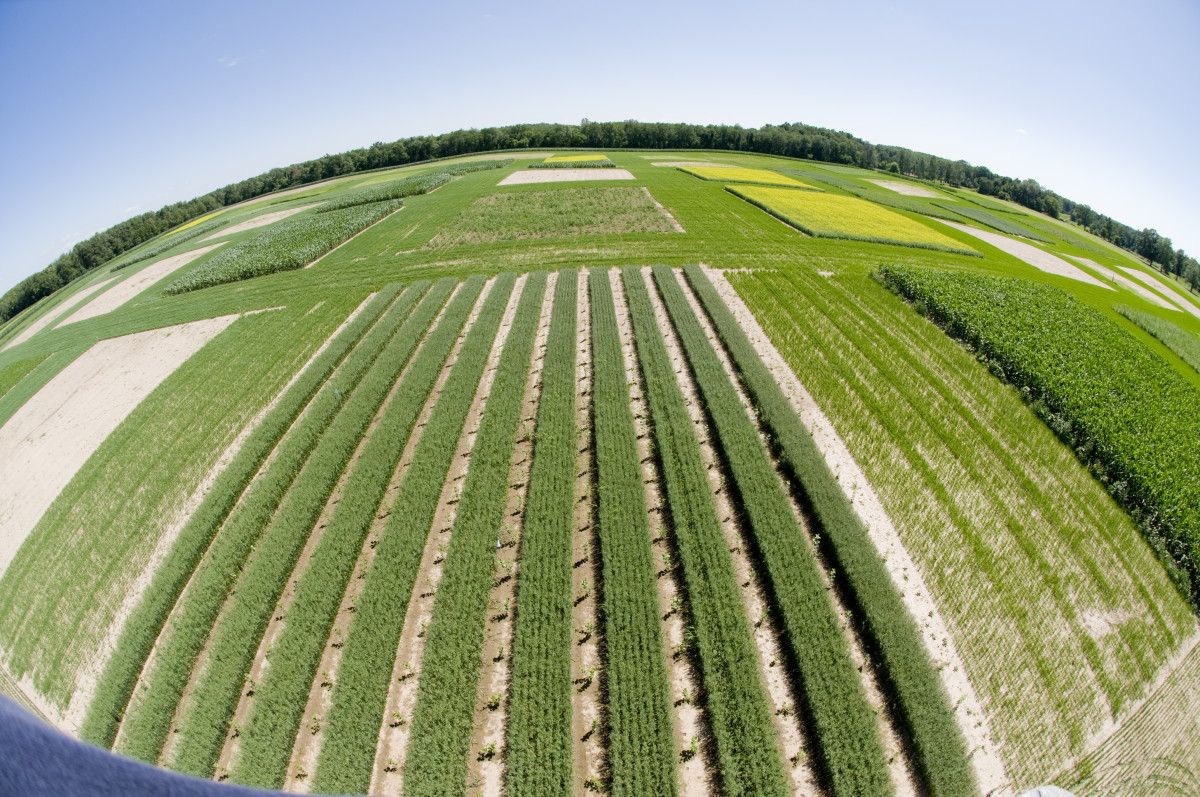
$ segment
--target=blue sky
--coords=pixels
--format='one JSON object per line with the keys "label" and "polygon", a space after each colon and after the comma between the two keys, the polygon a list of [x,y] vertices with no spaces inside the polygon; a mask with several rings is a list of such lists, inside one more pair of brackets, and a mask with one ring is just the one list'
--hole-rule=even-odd
{"label": "blue sky", "polygon": [[878,143],[896,144],[989,166],[1002,174],[1030,178],[1137,227],[1151,226],[1200,256],[1200,160],[1195,143],[1200,123],[1200,5],[1192,0],[1137,3],[789,2],[430,3],[362,2],[89,2],[0,0],[0,290],[5,289],[87,236],[125,218],[279,165],[402,136],[518,122],[627,119],[744,124],[797,121],[843,129]]}

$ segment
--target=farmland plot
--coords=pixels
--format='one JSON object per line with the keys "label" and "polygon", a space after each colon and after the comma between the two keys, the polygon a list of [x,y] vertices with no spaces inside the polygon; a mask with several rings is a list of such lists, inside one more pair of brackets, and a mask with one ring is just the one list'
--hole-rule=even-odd
{"label": "farmland plot", "polygon": [[3,346],[0,351],[19,345],[32,337],[43,329],[54,325],[67,313],[100,291],[108,288],[114,278],[107,278],[93,284],[75,294],[64,302],[58,307],[47,312],[31,323]]}
{"label": "farmland plot", "polygon": [[704,180],[731,183],[739,183],[778,186],[793,188],[813,189],[814,187],[797,179],[764,169],[729,166],[681,166],[679,170]]}
{"label": "farmland plot", "polygon": [[1019,259],[1042,272],[1074,280],[1113,291],[1111,287],[1077,267],[1057,256],[1032,245],[1006,236],[1002,234],[979,229],[968,225],[945,220],[938,221],[981,240]]}
{"label": "farmland plot", "polygon": [[532,184],[595,181],[616,181],[635,180],[634,175],[624,168],[552,168],[516,171],[501,180],[498,185],[502,186]]}

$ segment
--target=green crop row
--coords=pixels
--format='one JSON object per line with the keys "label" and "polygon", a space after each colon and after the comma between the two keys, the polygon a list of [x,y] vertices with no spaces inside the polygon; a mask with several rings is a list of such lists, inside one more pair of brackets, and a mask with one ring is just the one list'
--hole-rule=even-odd
{"label": "green crop row", "polygon": [[264,231],[236,244],[224,246],[201,265],[172,282],[165,289],[166,294],[178,294],[282,271],[299,269],[311,263],[362,230],[403,207],[401,200],[389,200],[366,205],[357,205],[324,213],[302,213],[272,224]]}
{"label": "green crop row", "polygon": [[[852,615],[859,618],[897,717],[914,752],[918,774],[930,795],[962,795],[975,793],[965,745],[938,673],[923,645],[915,620],[910,616],[867,531],[812,438],[741,327],[700,267],[692,265],[684,271],[732,362],[739,379],[768,434],[786,476],[815,520],[821,538],[827,541],[839,573],[847,582]],[[824,747],[828,743],[823,735],[818,741]]]}
{"label": "green crop row", "polygon": [[0,399],[19,382],[47,358],[49,353],[14,361],[0,371]]}
{"label": "green crop row", "polygon": [[528,168],[535,169],[589,168],[615,168],[616,164],[607,159],[596,159],[598,160],[576,161],[565,161],[533,162],[528,164]]}
{"label": "green crop row", "polygon": [[180,596],[156,646],[151,666],[142,677],[144,689],[131,703],[117,749],[133,757],[152,762],[157,761],[181,697],[195,669],[200,652],[214,630],[214,625],[246,562],[325,431],[338,415],[347,397],[411,309],[422,290],[410,288],[378,321],[315,395],[300,418],[276,446],[274,457],[231,510],[216,521],[207,535],[212,544],[191,573],[187,588]]}
{"label": "green crop row", "polygon": [[408,177],[378,185],[369,186],[343,194],[336,198],[326,201],[319,206],[315,213],[322,214],[358,206],[397,200],[411,196],[425,194],[430,192],[450,181],[451,175],[444,172],[437,172]]}
{"label": "green crop row", "polygon": [[[461,285],[437,326],[430,330],[431,314],[418,329],[404,330],[396,338],[411,352],[425,331],[425,341],[398,386],[394,372],[383,386],[383,393],[396,389],[379,421],[366,442],[343,487],[342,494],[305,570],[299,575],[281,633],[269,652],[267,673],[256,689],[247,722],[242,730],[240,755],[231,774],[236,781],[279,787],[283,780],[316,670],[353,567],[413,427],[479,295],[483,280],[474,278]],[[449,279],[438,282],[449,292]]]}
{"label": "green crop row", "polygon": [[1004,233],[1021,236],[1045,243],[1048,240],[1027,227],[1012,220],[1006,219],[976,207],[960,203],[952,207],[938,203],[936,206],[963,216]]}
{"label": "green crop row", "polygon": [[[658,604],[656,567],[651,541],[636,436],[610,281],[605,269],[593,269],[589,276],[592,354],[592,413],[598,501],[598,529],[603,582],[602,607],[608,730],[609,792],[614,797],[639,797],[646,794],[671,795],[678,793],[670,698]],[[513,752],[510,744],[508,760],[511,774]]]}
{"label": "green crop row", "polygon": [[640,271],[635,268],[626,268],[623,277],[640,365],[653,424],[656,452],[663,478],[672,534],[679,555],[694,640],[720,776],[726,795],[786,795],[789,790],[768,701],[758,672],[755,646],[726,544],[714,506],[699,445]]}
{"label": "green crop row", "polygon": [[1167,320],[1154,315],[1125,306],[1117,306],[1115,310],[1161,342],[1195,370],[1200,373],[1200,337]]}
{"label": "green crop row", "polygon": [[310,400],[365,333],[391,303],[400,289],[394,285],[382,291],[344,328],[297,379],[250,434],[181,531],[167,558],[157,570],[141,601],[125,623],[114,652],[105,667],[81,730],[81,738],[104,747],[112,746],[136,684],[158,636],[184,588],[216,534],[256,472]]}
{"label": "green crop row", "polygon": [[782,649],[796,671],[801,707],[813,732],[818,764],[833,794],[882,795],[891,791],[886,761],[876,722],[834,606],[822,580],[820,564],[813,555],[783,485],[751,419],[691,308],[671,268],[657,267],[653,274],[672,324],[679,337],[727,472],[734,502],[744,515],[751,545],[771,603],[780,620]]}
{"label": "green crop row", "polygon": [[965,218],[924,198],[908,196],[877,186],[870,186],[858,180],[835,175],[823,170],[807,169],[785,169],[784,172],[802,179],[821,183],[836,188],[863,199],[892,208],[962,223]]}
{"label": "green crop row", "polygon": [[493,170],[510,166],[513,162],[513,158],[504,158],[500,159],[483,160],[452,164],[444,167],[441,171],[452,176],[460,176],[480,171]]}
{"label": "green crop row", "polygon": [[[487,401],[485,414],[474,443],[465,488],[458,507],[426,640],[408,753],[404,790],[406,795],[459,794],[466,790],[468,755],[475,714],[483,642],[498,542],[502,536],[509,475],[545,286],[544,275],[530,276],[531,284],[523,297]],[[381,711],[371,713],[378,727]]]}
{"label": "green crop row", "polygon": [[506,788],[512,795],[570,795],[572,779],[572,556],[575,473],[578,439],[575,402],[578,273],[572,269],[558,272],[533,443],[533,455],[523,521],[512,654],[506,760]]}
{"label": "green crop row", "polygon": [[248,564],[243,561],[237,587],[230,595],[209,640],[209,663],[203,668],[187,702],[177,731],[179,740],[172,763],[175,769],[202,776],[210,775],[222,748],[242,687],[246,681],[259,642],[301,552],[358,444],[414,351],[422,331],[427,329],[450,286],[443,282],[441,295],[425,305],[425,313],[416,314],[401,328],[398,318],[387,330],[391,335],[357,385],[333,384],[333,391],[348,395],[337,415],[320,434],[320,439],[274,510],[252,519],[255,526],[264,526]]}
{"label": "green crop row", "polygon": [[1183,591],[1200,606],[1200,473],[1200,393],[1178,371],[1118,325],[1059,290],[1013,278],[945,273],[927,269],[885,267],[876,272],[880,280],[957,339],[966,343],[998,376],[1017,387],[1034,409],[1133,515]]}
{"label": "green crop row", "polygon": [[[404,473],[387,523],[380,535],[348,632],[331,700],[328,725],[316,769],[314,788],[322,791],[365,792],[369,787],[379,734],[405,614],[443,485],[514,281],[512,274],[498,276],[481,312],[462,347]],[[354,561],[352,556],[339,561],[343,586]],[[361,547],[361,533],[353,541]],[[412,417],[421,411],[416,405]]]}

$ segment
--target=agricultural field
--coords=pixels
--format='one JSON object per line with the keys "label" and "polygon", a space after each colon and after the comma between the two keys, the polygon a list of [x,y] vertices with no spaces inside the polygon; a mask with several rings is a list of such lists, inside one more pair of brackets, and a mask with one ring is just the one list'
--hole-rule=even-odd
{"label": "agricultural field", "polygon": [[1142,263],[1056,221],[949,188],[848,166],[727,152],[609,150],[604,153],[489,153],[343,176],[208,211],[104,264],[0,326],[0,687],[63,731],[107,749],[195,776],[295,792],[426,795],[1012,795],[1051,781],[1083,795],[1159,793],[1200,783],[1192,705],[1200,689],[1198,598],[1200,429],[1199,321]]}

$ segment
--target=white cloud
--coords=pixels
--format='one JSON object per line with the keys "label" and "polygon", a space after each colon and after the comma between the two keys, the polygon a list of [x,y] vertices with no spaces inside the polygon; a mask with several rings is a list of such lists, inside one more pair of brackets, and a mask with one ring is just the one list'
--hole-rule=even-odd
{"label": "white cloud", "polygon": [[1020,135],[1024,136],[1028,136],[1029,135],[1028,131],[1024,128],[1017,128],[1015,132]]}
{"label": "white cloud", "polygon": [[223,56],[218,59],[218,63],[223,66],[230,68],[237,66],[246,59],[242,56],[234,57],[235,56]]}

